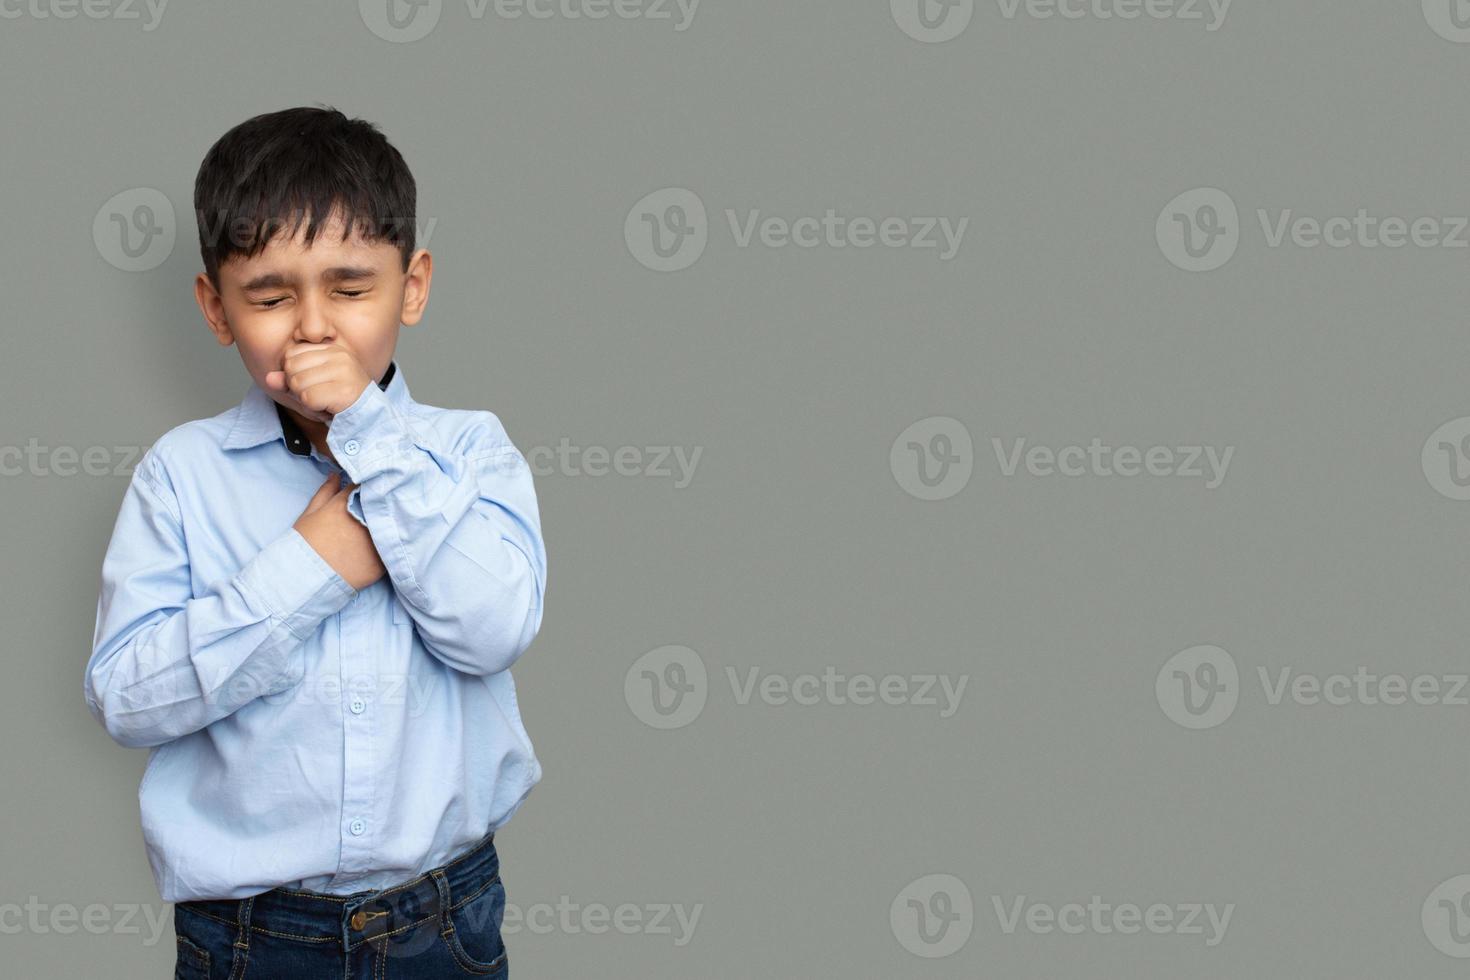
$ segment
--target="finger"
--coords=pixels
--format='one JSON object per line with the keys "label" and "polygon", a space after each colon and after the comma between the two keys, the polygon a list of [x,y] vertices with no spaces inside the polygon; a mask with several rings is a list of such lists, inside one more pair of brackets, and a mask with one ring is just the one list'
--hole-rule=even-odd
{"label": "finger", "polygon": [[293,359],[301,356],[333,350],[338,346],[334,343],[301,343],[297,342],[288,346],[283,354],[283,368]]}
{"label": "finger", "polygon": [[307,504],[304,513],[310,513],[325,505],[328,500],[334,495],[335,491],[334,485],[340,482],[340,476],[333,474],[319,487]]}

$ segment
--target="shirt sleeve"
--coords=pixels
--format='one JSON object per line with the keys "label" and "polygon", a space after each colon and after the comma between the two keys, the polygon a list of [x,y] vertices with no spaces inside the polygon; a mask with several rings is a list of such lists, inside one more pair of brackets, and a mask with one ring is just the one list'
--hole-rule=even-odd
{"label": "shirt sleeve", "polygon": [[509,668],[529,646],[540,627],[546,575],[546,559],[531,470],[492,412],[476,412],[474,425],[449,448],[423,430],[421,423],[399,411],[379,386],[369,383],[354,404],[332,418],[326,440],[334,456],[358,487],[349,497],[348,507],[367,527],[400,600],[404,604],[427,651],[452,668],[483,676]]}
{"label": "shirt sleeve", "polygon": [[230,578],[212,585],[204,595],[193,596],[191,568],[179,508],[168,475],[154,448],[139,461],[123,500],[103,563],[93,647],[85,672],[84,690],[87,707],[115,741],[127,747],[156,746],[201,729],[257,698],[285,691],[304,677],[300,647],[322,620],[343,608],[357,593],[292,526],[264,546]]}

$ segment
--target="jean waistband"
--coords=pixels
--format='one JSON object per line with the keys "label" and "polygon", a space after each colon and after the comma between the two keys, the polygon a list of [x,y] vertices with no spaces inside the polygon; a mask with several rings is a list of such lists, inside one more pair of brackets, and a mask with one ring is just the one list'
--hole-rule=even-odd
{"label": "jean waistband", "polygon": [[336,895],[280,887],[240,900],[193,900],[177,904],[238,926],[242,943],[252,929],[312,942],[340,939],[343,948],[349,951],[364,942],[400,931],[430,918],[447,917],[451,909],[467,901],[498,876],[499,864],[492,831],[457,857],[410,880],[382,890]]}

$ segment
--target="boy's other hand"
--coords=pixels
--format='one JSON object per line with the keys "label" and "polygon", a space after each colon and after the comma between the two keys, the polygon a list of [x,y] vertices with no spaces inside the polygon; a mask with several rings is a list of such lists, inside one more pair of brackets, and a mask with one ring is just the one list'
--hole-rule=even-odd
{"label": "boy's other hand", "polygon": [[330,423],[332,417],[352,405],[372,381],[367,372],[352,352],[336,343],[297,343],[288,346],[283,354],[283,370],[268,372],[265,377],[266,387],[279,392],[288,392],[308,410],[304,414],[318,421]]}
{"label": "boy's other hand", "polygon": [[386,571],[367,528],[348,512],[347,503],[350,492],[359,485],[354,482],[339,489],[341,473],[333,473],[317,490],[293,526],[331,567],[355,590],[361,590],[385,575]]}

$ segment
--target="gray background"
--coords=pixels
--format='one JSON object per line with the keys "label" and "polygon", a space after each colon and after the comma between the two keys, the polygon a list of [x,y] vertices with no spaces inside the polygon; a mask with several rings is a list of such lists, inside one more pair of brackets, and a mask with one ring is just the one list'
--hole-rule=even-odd
{"label": "gray background", "polygon": [[[536,481],[550,565],[544,626],[513,674],[545,778],[498,839],[511,904],[701,905],[693,938],[566,929],[506,933],[516,977],[1455,977],[1467,964],[1438,950],[1420,908],[1442,882],[1470,871],[1465,705],[1270,704],[1256,673],[1464,673],[1468,504],[1436,492],[1419,454],[1438,425],[1470,414],[1467,248],[1269,247],[1256,212],[1414,217],[1470,215],[1470,129],[1459,119],[1470,48],[1437,35],[1418,2],[1236,2],[1219,31],[1197,20],[1010,17],[985,0],[962,35],[938,44],[911,39],[883,2],[813,4],[704,0],[687,31],[668,21],[475,18],[459,0],[426,38],[403,44],[376,36],[352,3],[171,4],[160,19],[0,19],[6,337],[4,445],[146,446],[174,425],[230,408],[250,383],[235,352],[215,345],[190,295],[199,263],[189,195],[201,155],[224,130],[256,112],[323,102],[379,123],[415,171],[437,273],[425,322],[403,332],[398,355],[419,401],[497,411],[517,446],[703,447],[694,480],[548,472]],[[141,845],[136,792],[147,754],[111,744],[81,699],[102,557],[128,476],[21,475],[3,478],[7,565],[0,605],[12,631],[0,712],[8,831],[0,841],[0,905],[147,907],[164,916]],[[736,247],[723,212],[970,218],[961,252],[947,263],[934,250]],[[1236,448],[1223,486],[1188,478],[1002,475],[990,440]],[[172,934],[62,932],[44,925],[0,932],[0,962],[12,976],[162,977],[173,969]],[[1004,932],[992,905],[1031,902],[1235,903],[1223,942],[1190,935]],[[918,705],[738,703],[724,671],[795,674],[968,675],[955,715]],[[635,202],[664,186],[693,189],[709,209],[709,247],[690,269],[654,273],[636,261],[622,231]],[[151,271],[123,272],[107,261],[89,231],[104,201],[136,187],[161,190],[184,220],[170,256]],[[1238,252],[1209,273],[1176,269],[1154,233],[1163,206],[1195,187],[1220,187],[1239,205]],[[1239,666],[1238,707],[1225,723],[1196,732],[1171,721],[1154,687],[1168,658],[1198,644],[1218,644]],[[708,668],[707,706],[683,728],[650,728],[624,694],[637,658],[669,643],[690,647]],[[934,415],[959,419],[973,438],[973,476],[947,500],[918,500],[889,456],[899,432]],[[903,889],[928,874],[954,875],[974,898],[968,941],[942,959],[910,953],[889,915]]]}

